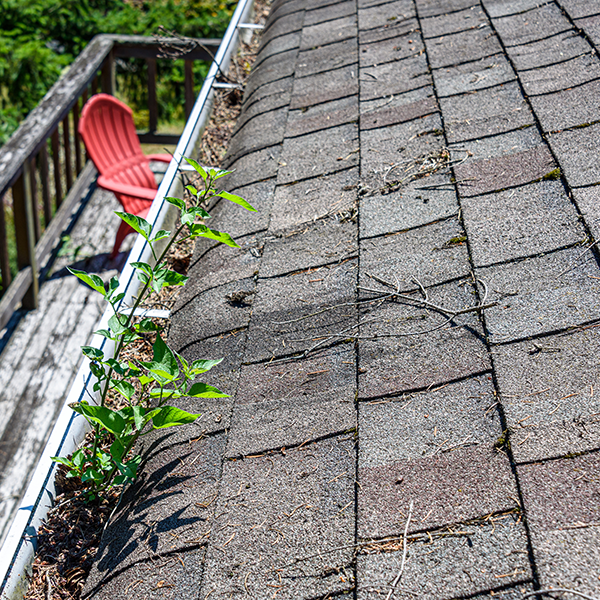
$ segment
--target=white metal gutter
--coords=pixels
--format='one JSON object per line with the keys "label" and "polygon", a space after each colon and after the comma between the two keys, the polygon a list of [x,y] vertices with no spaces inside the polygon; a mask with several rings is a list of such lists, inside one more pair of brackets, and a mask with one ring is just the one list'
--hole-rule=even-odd
{"label": "white metal gutter", "polygon": [[[51,456],[66,456],[73,452],[81,442],[87,430],[87,422],[69,408],[69,404],[80,401],[88,394],[86,386],[90,391],[94,381],[89,370],[89,359],[84,359],[66,401],[48,441],[5,540],[0,550],[0,600],[14,600],[24,598],[29,583],[28,574],[31,570],[37,543],[37,530],[52,506],[56,495],[54,480],[57,464],[51,461]],[[165,201],[165,196],[177,196],[182,194],[181,180],[178,176],[179,165],[185,156],[195,157],[201,136],[212,110],[215,84],[220,73],[227,72],[233,54],[237,49],[240,35],[248,31],[247,21],[252,10],[254,0],[240,0],[224,36],[178,144],[173,157],[163,178],[149,214],[146,218],[157,229],[169,229],[174,215],[173,207]],[[148,243],[139,235],[121,274],[119,292],[126,293],[121,303],[125,311],[127,306],[131,306],[140,284],[130,263],[138,261],[149,261],[151,254]],[[114,343],[94,335],[90,344],[103,350],[106,357],[114,353]],[[105,328],[112,313],[108,307],[96,328]]]}

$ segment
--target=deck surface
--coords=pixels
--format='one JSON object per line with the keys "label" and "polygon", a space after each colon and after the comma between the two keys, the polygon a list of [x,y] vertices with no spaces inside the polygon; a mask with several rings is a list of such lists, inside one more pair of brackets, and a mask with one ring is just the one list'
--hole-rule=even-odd
{"label": "deck surface", "polygon": [[[143,474],[108,528],[86,591],[86,599],[159,598],[318,600],[329,598],[450,600],[456,598],[517,600],[530,590],[560,586],[600,598],[600,271],[595,240],[600,240],[600,59],[600,3],[578,0],[341,0],[277,0],[274,4],[226,163],[236,169],[226,185],[258,207],[256,216],[224,203],[215,211],[215,225],[239,239],[240,251],[199,243],[188,283],[174,311],[170,342],[189,359],[226,357],[207,380],[232,395],[227,401],[186,401],[185,407],[203,413],[198,423],[147,442]],[[252,292],[243,303],[231,303],[226,297],[237,291]],[[406,563],[401,539],[408,530]]]}
{"label": "deck surface", "polygon": [[[48,276],[40,287],[39,308],[33,311],[19,311],[6,329],[2,332],[2,349],[0,353],[0,469],[0,544],[5,536],[43,448],[62,407],[82,359],[80,347],[88,342],[105,307],[101,296],[81,283],[65,269],[69,266],[95,273],[105,279],[112,277],[123,267],[126,256],[123,252],[112,262],[108,257],[113,245],[118,219],[112,212],[120,207],[112,193],[96,189],[86,201],[74,210],[72,221],[59,254],[48,268]],[[133,240],[132,235],[123,246],[123,250],[130,246]]]}

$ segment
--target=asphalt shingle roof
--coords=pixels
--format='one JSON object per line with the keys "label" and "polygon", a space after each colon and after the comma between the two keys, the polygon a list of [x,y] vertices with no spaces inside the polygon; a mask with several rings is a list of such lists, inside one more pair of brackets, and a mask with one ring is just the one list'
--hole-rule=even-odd
{"label": "asphalt shingle roof", "polygon": [[[591,243],[598,232],[600,109],[598,101],[600,3],[577,0],[540,3],[536,0],[277,0],[273,5],[255,70],[247,86],[243,113],[230,147],[228,189],[247,197],[259,210],[254,217],[227,203],[217,207],[215,221],[240,241],[240,251],[199,243],[187,286],[174,312],[171,341],[188,359],[225,356],[223,367],[208,380],[231,394],[230,400],[188,403],[203,415],[199,423],[152,443],[142,478],[109,529],[87,588],[88,597],[315,600],[350,594],[359,599],[387,598],[402,561],[402,537],[411,505],[407,562],[393,597],[447,600],[459,597],[512,600],[535,588],[565,587],[600,595],[600,490],[599,255]],[[234,304],[225,297],[236,290],[253,293]]]}

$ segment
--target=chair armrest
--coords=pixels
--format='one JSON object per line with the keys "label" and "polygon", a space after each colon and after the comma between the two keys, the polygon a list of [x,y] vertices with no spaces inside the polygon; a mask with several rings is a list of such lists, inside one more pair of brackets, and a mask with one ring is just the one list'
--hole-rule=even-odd
{"label": "chair armrest", "polygon": [[149,201],[153,201],[157,193],[157,189],[148,188],[121,183],[109,179],[104,176],[99,176],[97,182],[98,186],[114,193],[130,196]]}
{"label": "chair armrest", "polygon": [[155,161],[169,163],[171,160],[172,156],[168,154],[150,154],[145,157],[150,161]]}

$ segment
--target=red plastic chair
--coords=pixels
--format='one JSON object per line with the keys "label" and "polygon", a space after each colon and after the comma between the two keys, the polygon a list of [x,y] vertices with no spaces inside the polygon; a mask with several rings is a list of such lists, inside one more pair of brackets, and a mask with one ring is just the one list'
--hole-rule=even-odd
{"label": "red plastic chair", "polygon": [[[114,193],[125,211],[143,217],[148,214],[152,202],[156,194],[157,186],[154,176],[149,166],[150,160],[170,163],[171,156],[167,154],[143,155],[135,129],[131,108],[109,94],[96,94],[88,101],[83,109],[79,122],[78,131],[83,139],[89,155],[100,174],[97,181],[98,186]],[[111,258],[115,258],[125,237],[135,231],[128,225],[122,221],[117,233]]]}

